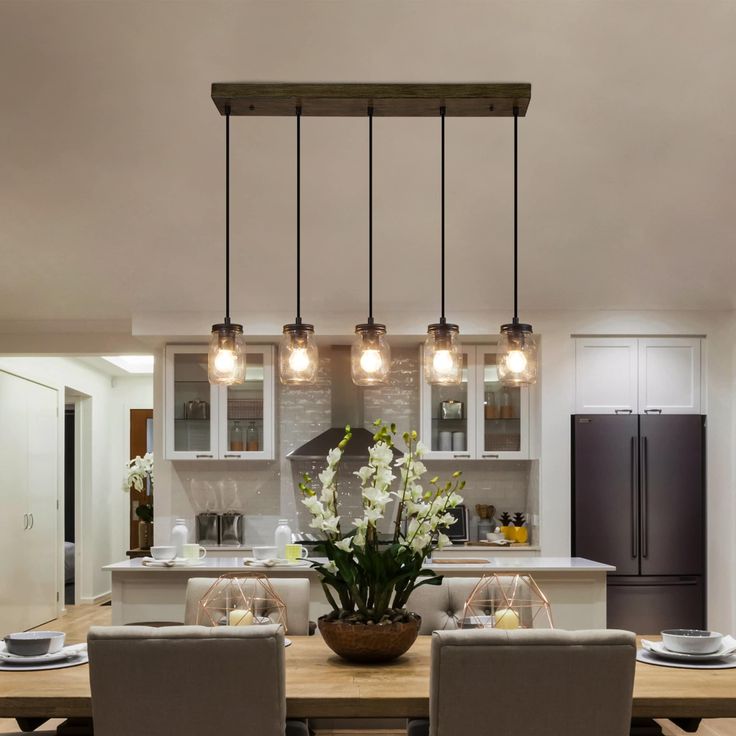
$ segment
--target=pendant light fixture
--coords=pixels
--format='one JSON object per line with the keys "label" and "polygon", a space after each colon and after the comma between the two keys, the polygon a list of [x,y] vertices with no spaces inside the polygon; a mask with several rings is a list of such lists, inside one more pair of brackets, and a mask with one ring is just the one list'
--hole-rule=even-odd
{"label": "pendant light fixture", "polygon": [[505,386],[518,386],[534,384],[536,382],[538,366],[536,341],[530,324],[520,323],[518,317],[518,124],[519,108],[515,105],[513,109],[514,123],[514,315],[511,323],[502,325],[498,344],[497,365],[499,379]]}
{"label": "pendant light fixture", "polygon": [[226,264],[225,279],[225,318],[223,323],[213,325],[208,354],[208,378],[210,383],[229,385],[243,383],[245,378],[245,346],[242,325],[231,322],[230,317],[230,106],[225,108],[226,130],[226,239],[225,260]]}
{"label": "pendant light fixture", "polygon": [[424,368],[425,380],[431,385],[445,385],[460,384],[462,376],[462,355],[460,347],[458,326],[447,322],[445,315],[445,125],[446,109],[443,105],[440,109],[441,125],[441,316],[439,322],[428,325],[428,332],[424,347]]}
{"label": "pendant light fixture", "polygon": [[280,375],[281,382],[286,385],[302,385],[314,383],[317,375],[318,361],[318,349],[314,339],[314,325],[301,322],[300,299],[301,294],[300,281],[301,254],[300,247],[301,216],[300,201],[301,161],[301,106],[296,107],[296,128],[297,132],[296,153],[296,273],[296,317],[294,323],[284,325],[279,357]]}
{"label": "pendant light fixture", "polygon": [[369,132],[369,266],[368,270],[369,284],[369,315],[366,323],[356,325],[355,330],[356,335],[351,348],[351,371],[353,382],[360,386],[374,386],[384,383],[389,373],[391,358],[390,347],[386,339],[386,326],[374,321],[373,314],[372,272],[373,252],[372,244],[373,234],[373,177],[372,173],[373,151],[373,106],[368,106]]}

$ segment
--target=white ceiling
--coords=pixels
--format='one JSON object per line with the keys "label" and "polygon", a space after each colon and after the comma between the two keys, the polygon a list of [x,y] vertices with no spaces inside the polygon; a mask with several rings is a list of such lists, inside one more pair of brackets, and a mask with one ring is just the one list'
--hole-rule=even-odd
{"label": "white ceiling", "polygon": [[[533,88],[528,117],[520,121],[520,225],[523,309],[732,309],[735,304],[734,194],[736,190],[736,2],[709,0],[545,0],[486,2],[382,0],[202,2],[6,0],[0,3],[0,319],[125,319],[150,312],[222,312],[224,122],[208,98],[211,81],[531,81]],[[375,122],[375,265],[377,317],[426,308],[428,321],[438,313],[439,121],[380,119]],[[448,318],[455,312],[509,308],[511,296],[512,120],[449,120],[447,124]],[[365,309],[366,217],[366,123],[360,119],[303,120],[303,314]],[[233,119],[233,317],[250,309],[293,317],[294,149],[293,119]]]}

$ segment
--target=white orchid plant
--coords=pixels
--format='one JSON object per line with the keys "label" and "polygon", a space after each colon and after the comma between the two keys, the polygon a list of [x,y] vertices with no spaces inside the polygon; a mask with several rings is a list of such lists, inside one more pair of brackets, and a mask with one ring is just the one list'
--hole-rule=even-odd
{"label": "white orchid plant", "polygon": [[[378,623],[402,621],[412,616],[404,609],[411,592],[420,585],[441,583],[441,576],[423,567],[424,561],[434,551],[451,543],[444,531],[456,521],[449,511],[464,500],[458,493],[464,486],[460,472],[453,473],[451,480],[441,484],[437,477],[430,479],[428,487],[421,486],[420,480],[427,470],[421,459],[426,450],[414,431],[402,434],[405,447],[403,454],[394,461],[394,440],[397,434],[396,425],[388,426],[378,419],[367,465],[354,472],[361,482],[362,516],[348,521],[341,518],[337,479],[338,471],[344,450],[352,435],[349,425],[342,441],[327,455],[327,466],[318,476],[319,485],[306,473],[300,488],[305,497],[301,500],[312,516],[310,526],[322,532],[324,537],[314,550],[328,559],[326,563],[312,563],[322,576],[322,586],[333,610],[329,617],[353,622]],[[378,530],[380,521],[386,518],[388,505],[394,503],[392,533],[383,540]],[[398,472],[398,489],[392,488],[397,476]]]}
{"label": "white orchid plant", "polygon": [[137,491],[145,490],[147,478],[153,482],[154,458],[153,453],[146,453],[143,457],[137,456],[125,465],[124,488],[127,492],[132,485]]}

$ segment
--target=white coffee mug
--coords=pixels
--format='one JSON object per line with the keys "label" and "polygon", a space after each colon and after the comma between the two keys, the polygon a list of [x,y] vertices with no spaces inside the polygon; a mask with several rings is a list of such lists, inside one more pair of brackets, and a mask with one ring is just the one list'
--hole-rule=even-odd
{"label": "white coffee mug", "polygon": [[153,546],[151,549],[151,555],[155,560],[164,561],[169,561],[174,559],[176,555],[176,546]]}
{"label": "white coffee mug", "polygon": [[261,560],[272,559],[276,558],[277,554],[277,550],[275,546],[253,546],[253,555],[256,560]]}
{"label": "white coffee mug", "polygon": [[198,544],[194,543],[188,543],[183,545],[183,557],[188,560],[200,560],[205,558],[207,554],[207,550]]}

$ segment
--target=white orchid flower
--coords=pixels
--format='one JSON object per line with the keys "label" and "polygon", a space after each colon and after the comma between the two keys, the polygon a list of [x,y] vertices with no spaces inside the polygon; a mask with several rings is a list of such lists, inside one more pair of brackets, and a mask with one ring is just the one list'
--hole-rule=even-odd
{"label": "white orchid flower", "polygon": [[334,516],[332,517],[324,517],[318,527],[322,531],[328,533],[337,533],[339,524],[340,518],[339,516]]}
{"label": "white orchid flower", "polygon": [[373,524],[384,517],[381,509],[375,508],[367,508],[364,512],[364,519]]}
{"label": "white orchid flower", "polygon": [[436,542],[437,548],[440,550],[446,547],[451,545],[452,543],[449,537],[445,534],[439,534]]}
{"label": "white orchid flower", "polygon": [[375,471],[375,468],[368,466],[363,466],[358,470],[353,473],[361,480],[361,484],[364,485],[370,480]]}
{"label": "white orchid flower", "polygon": [[324,567],[328,573],[333,574],[335,574],[338,570],[338,568],[334,561],[330,560],[324,565]]}
{"label": "white orchid flower", "polygon": [[374,465],[378,466],[381,465],[389,465],[393,459],[393,452],[389,446],[389,445],[384,442],[378,442],[369,449],[369,456]]}
{"label": "white orchid flower", "polygon": [[333,483],[336,473],[335,468],[329,467],[319,473],[318,478],[323,485],[324,486],[329,486]]}
{"label": "white orchid flower", "polygon": [[342,456],[343,452],[340,448],[334,448],[329,451],[327,458],[328,466],[332,467],[336,466],[339,462]]}
{"label": "white orchid flower", "polygon": [[352,539],[348,537],[335,542],[335,547],[336,547],[348,553],[352,551]]}

